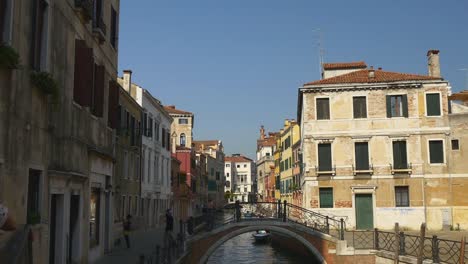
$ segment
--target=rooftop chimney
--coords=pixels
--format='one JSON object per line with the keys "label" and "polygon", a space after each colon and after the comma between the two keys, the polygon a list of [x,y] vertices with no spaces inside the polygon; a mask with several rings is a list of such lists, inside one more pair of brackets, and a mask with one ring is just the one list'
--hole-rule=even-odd
{"label": "rooftop chimney", "polygon": [[124,70],[123,73],[123,87],[130,95],[131,87],[131,83],[132,85],[131,79],[132,71],[130,70]]}
{"label": "rooftop chimney", "polygon": [[427,52],[428,64],[428,75],[434,77],[441,77],[440,70],[439,51],[440,50],[430,50]]}
{"label": "rooftop chimney", "polygon": [[265,139],[265,130],[263,124],[260,129],[260,139],[263,140]]}
{"label": "rooftop chimney", "polygon": [[368,72],[368,77],[372,79],[375,78],[375,71],[373,67],[374,66],[371,66],[369,71]]}
{"label": "rooftop chimney", "polygon": [[175,105],[171,105],[167,106],[167,107],[171,109],[175,109]]}

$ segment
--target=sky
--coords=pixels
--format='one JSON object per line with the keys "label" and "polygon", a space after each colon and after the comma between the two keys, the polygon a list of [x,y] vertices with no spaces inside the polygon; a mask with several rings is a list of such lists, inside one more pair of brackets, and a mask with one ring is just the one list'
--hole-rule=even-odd
{"label": "sky", "polygon": [[261,124],[268,131],[278,131],[283,125],[285,119],[297,119],[297,89],[303,84],[320,78],[319,55],[319,42],[323,50],[324,62],[343,62],[364,60],[368,66],[380,67],[384,70],[420,74],[427,74],[427,61],[426,54],[429,49],[440,49],[441,75],[449,81],[454,92],[468,88],[468,68],[468,1],[398,0],[389,1],[367,0],[352,1],[270,0],[120,0],[119,77],[125,68],[133,71],[132,80],[149,91],[165,105],[172,105],[195,114],[194,140],[222,139],[226,154],[241,153],[255,159],[256,144]]}

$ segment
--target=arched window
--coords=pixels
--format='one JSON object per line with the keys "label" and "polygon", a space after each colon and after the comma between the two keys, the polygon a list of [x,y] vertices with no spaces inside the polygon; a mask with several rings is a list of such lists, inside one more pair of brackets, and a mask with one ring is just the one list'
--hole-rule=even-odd
{"label": "arched window", "polygon": [[186,137],[184,133],[183,132],[180,136],[180,146],[185,146],[186,144]]}

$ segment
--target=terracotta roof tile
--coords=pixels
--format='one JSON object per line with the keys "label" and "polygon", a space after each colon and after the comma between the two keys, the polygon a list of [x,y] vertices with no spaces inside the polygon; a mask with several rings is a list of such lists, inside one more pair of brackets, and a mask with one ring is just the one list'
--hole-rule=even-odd
{"label": "terracotta roof tile", "polygon": [[189,115],[193,115],[193,113],[186,111],[178,109],[176,109],[174,105],[169,105],[171,106],[164,106],[164,108],[168,113],[173,114]]}
{"label": "terracotta roof tile", "polygon": [[225,158],[225,162],[252,162],[254,161],[244,156],[228,156],[226,157]]}
{"label": "terracotta roof tile", "polygon": [[357,61],[359,62],[355,62],[337,63],[325,63],[323,64],[323,68],[326,70],[348,69],[353,68],[367,68],[367,66],[365,62],[363,61]]}
{"label": "terracotta roof tile", "polygon": [[[425,75],[421,75],[402,73],[392,72],[380,70],[365,69],[346,74],[324,79],[311,82],[304,84],[304,86],[311,85],[336,84],[359,83],[381,83],[388,82],[409,81],[432,80],[443,80],[439,77],[434,77]],[[370,77],[369,71],[375,71],[374,77]]]}

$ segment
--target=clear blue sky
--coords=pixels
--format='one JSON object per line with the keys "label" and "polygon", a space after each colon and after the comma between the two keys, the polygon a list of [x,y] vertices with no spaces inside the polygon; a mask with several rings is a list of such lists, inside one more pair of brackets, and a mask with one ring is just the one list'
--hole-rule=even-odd
{"label": "clear blue sky", "polygon": [[166,105],[173,104],[196,115],[194,134],[195,139],[223,139],[226,154],[243,153],[254,158],[259,128],[262,123],[268,131],[280,130],[285,118],[296,118],[297,92],[299,86],[306,82],[319,79],[318,34],[314,29],[321,28],[326,62],[364,60],[370,65],[392,71],[426,74],[426,50],[431,49],[441,49],[441,71],[444,78],[450,81],[454,91],[465,89],[465,77],[467,73],[458,69],[468,68],[468,1],[399,0],[389,1],[349,1],[275,0],[121,0],[119,56],[119,76],[123,69],[133,69],[133,81],[148,89]]}

